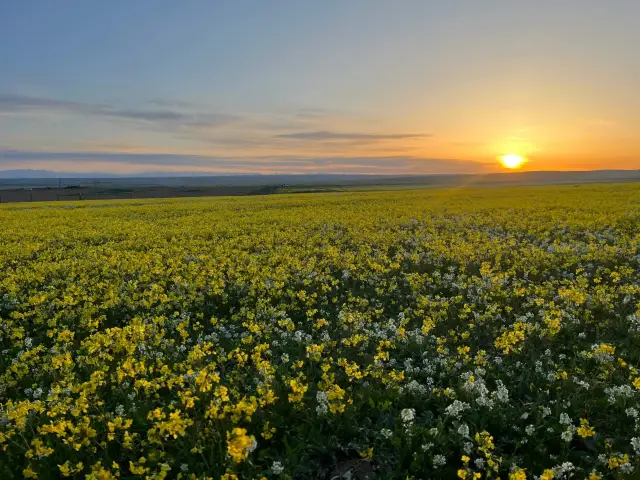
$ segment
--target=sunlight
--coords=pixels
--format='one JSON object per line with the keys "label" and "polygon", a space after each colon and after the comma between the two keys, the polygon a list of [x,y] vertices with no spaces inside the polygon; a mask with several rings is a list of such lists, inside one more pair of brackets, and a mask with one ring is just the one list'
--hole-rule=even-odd
{"label": "sunlight", "polygon": [[516,154],[511,153],[501,157],[501,162],[503,166],[509,169],[516,169],[520,167],[525,163],[525,159],[521,156]]}

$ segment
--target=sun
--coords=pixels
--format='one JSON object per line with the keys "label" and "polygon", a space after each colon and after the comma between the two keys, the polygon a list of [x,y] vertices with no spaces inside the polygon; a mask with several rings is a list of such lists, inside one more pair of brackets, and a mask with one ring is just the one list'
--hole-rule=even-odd
{"label": "sun", "polygon": [[503,166],[509,169],[516,169],[520,167],[525,163],[525,159],[521,156],[513,153],[510,153],[505,155],[500,158]]}

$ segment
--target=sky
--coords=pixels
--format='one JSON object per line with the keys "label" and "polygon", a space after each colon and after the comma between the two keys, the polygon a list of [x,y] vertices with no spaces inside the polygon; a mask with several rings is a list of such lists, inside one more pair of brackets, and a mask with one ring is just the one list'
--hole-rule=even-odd
{"label": "sky", "polygon": [[640,0],[433,0],[200,0],[110,0],[105,2],[6,0],[0,2],[0,169],[44,169],[65,172],[139,173],[160,171],[234,173],[477,173],[505,171],[498,158],[510,152],[527,158],[522,170],[640,169],[640,28]]}

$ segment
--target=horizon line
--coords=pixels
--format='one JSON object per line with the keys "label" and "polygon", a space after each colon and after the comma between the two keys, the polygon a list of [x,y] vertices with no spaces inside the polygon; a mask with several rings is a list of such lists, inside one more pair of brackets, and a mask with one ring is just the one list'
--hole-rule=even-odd
{"label": "horizon line", "polygon": [[[284,177],[327,176],[358,177],[423,177],[464,176],[481,176],[506,175],[504,176],[535,174],[571,174],[640,172],[640,169],[629,169],[619,168],[614,169],[568,170],[534,170],[490,172],[427,173],[347,173],[325,172],[288,173],[234,172],[219,172],[191,171],[187,170],[174,172],[168,171],[151,171],[136,173],[83,172],[79,171],[71,172],[55,171],[36,169],[14,169],[0,170],[0,180],[41,179],[56,179],[61,178],[72,179],[77,178],[81,179],[92,178],[145,178],[166,177],[189,178],[201,178],[222,176],[233,177],[259,176],[263,177],[276,176]],[[41,173],[45,176],[34,177],[26,176],[3,177],[2,175],[8,173],[17,173],[19,172],[30,173],[28,172]]]}

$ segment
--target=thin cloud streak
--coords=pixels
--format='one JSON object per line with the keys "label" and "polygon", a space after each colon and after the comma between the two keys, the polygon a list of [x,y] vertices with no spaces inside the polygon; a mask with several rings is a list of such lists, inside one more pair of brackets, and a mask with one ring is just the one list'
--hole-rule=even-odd
{"label": "thin cloud streak", "polygon": [[353,140],[357,141],[364,140],[376,141],[381,140],[389,140],[430,137],[433,135],[427,134],[415,134],[411,133],[391,134],[350,133],[335,132],[329,131],[316,131],[312,132],[300,132],[277,135],[275,138],[301,140],[324,141],[339,141],[344,140],[348,141]]}
{"label": "thin cloud streak", "polygon": [[0,114],[32,113],[43,114],[60,114],[90,116],[156,123],[162,125],[191,126],[198,127],[213,127],[227,124],[239,120],[240,116],[220,113],[209,113],[205,112],[197,113],[184,112],[177,109],[152,110],[136,109],[121,109],[110,105],[94,104],[40,97],[11,94],[0,94]]}
{"label": "thin cloud streak", "polygon": [[97,162],[107,165],[134,165],[138,167],[149,167],[154,169],[191,168],[216,172],[273,173],[285,171],[292,173],[302,173],[312,171],[327,173],[349,173],[370,171],[374,172],[407,174],[416,173],[428,174],[455,173],[479,173],[488,171],[487,166],[476,162],[446,159],[440,159],[400,156],[370,157],[301,157],[297,156],[223,157],[191,155],[138,153],[64,152],[39,152],[6,149],[0,151],[0,168],[28,168],[24,165],[56,164],[64,162],[77,164],[79,172],[85,162]]}

